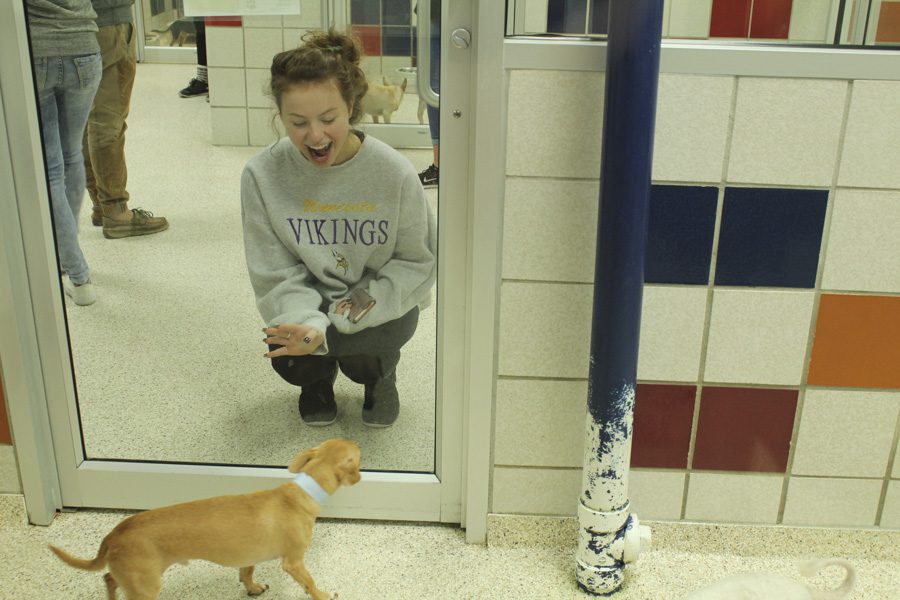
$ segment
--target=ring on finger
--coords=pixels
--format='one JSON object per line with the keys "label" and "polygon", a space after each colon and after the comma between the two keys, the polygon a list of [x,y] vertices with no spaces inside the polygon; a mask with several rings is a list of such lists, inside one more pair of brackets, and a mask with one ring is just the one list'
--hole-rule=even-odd
{"label": "ring on finger", "polygon": [[309,336],[307,336],[303,338],[303,341],[308,344],[311,343],[312,340],[311,339]]}
{"label": "ring on finger", "polygon": [[288,332],[286,336],[285,337],[286,339],[290,339],[292,335],[292,332]]}

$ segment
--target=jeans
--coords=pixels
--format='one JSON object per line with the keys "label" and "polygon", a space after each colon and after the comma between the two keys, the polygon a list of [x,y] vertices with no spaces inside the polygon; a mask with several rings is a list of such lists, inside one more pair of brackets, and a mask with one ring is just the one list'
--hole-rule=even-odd
{"label": "jeans", "polygon": [[97,55],[35,58],[33,64],[40,108],[41,125],[58,255],[61,269],[66,272],[73,283],[82,284],[90,280],[89,268],[79,245],[77,220],[85,193],[85,173],[82,143],[86,123],[102,73],[101,56]]}
{"label": "jeans", "polygon": [[87,187],[94,206],[99,210],[102,205],[115,205],[129,201],[127,189],[127,168],[125,158],[125,133],[127,129],[126,119],[130,108],[130,101],[136,73],[136,45],[133,26],[130,22],[100,27],[97,38],[100,45],[103,65],[102,76],[89,118],[84,138],[84,154],[87,176]]}

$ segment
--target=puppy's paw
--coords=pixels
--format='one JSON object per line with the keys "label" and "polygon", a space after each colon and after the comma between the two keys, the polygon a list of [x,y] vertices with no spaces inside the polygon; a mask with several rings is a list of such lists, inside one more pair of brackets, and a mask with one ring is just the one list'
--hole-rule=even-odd
{"label": "puppy's paw", "polygon": [[251,587],[247,591],[248,596],[258,596],[262,594],[269,589],[269,584],[255,584]]}

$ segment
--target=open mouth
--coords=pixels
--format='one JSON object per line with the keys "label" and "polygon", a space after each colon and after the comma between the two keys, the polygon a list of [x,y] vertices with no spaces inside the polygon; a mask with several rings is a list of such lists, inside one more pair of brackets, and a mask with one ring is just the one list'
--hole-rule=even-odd
{"label": "open mouth", "polygon": [[317,148],[307,145],[306,148],[308,149],[311,159],[316,162],[325,162],[327,161],[334,143],[330,142],[327,144]]}

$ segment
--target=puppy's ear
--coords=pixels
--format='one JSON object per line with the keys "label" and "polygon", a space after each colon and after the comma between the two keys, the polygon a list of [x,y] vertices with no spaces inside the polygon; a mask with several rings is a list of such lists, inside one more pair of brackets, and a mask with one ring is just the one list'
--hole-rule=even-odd
{"label": "puppy's ear", "polygon": [[359,482],[361,478],[361,475],[358,467],[353,459],[348,457],[341,464],[336,467],[335,473],[340,485],[353,485]]}
{"label": "puppy's ear", "polygon": [[407,85],[407,80],[408,79],[404,78],[400,87],[401,87],[401,91],[402,90],[405,92]]}
{"label": "puppy's ear", "polygon": [[304,451],[296,455],[293,460],[289,463],[288,468],[289,472],[294,473],[298,473],[308,463],[315,457],[318,451],[318,446]]}

